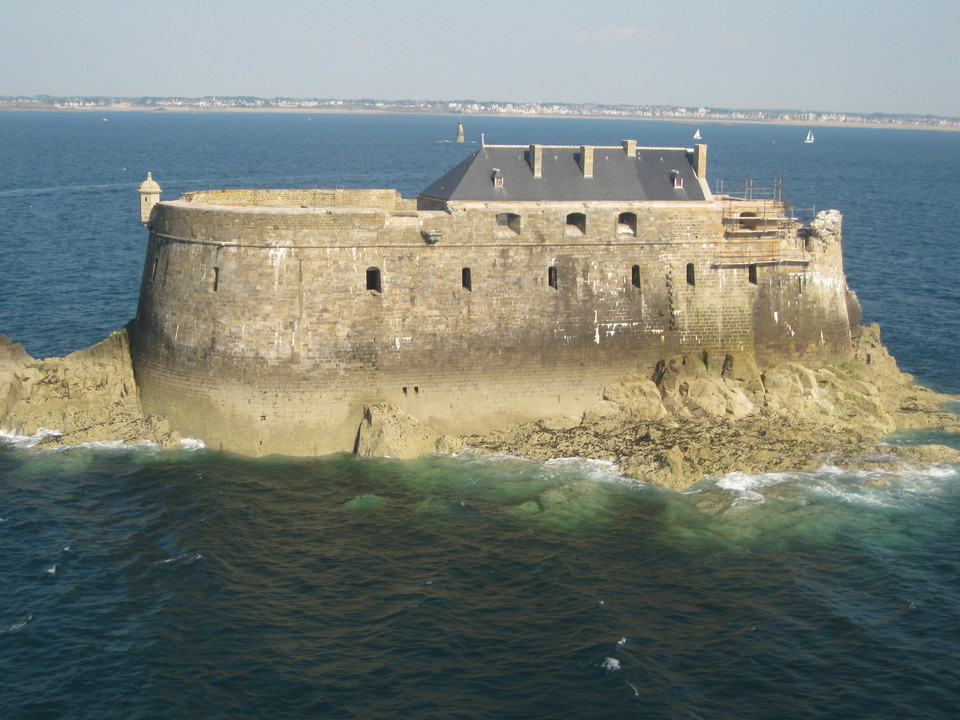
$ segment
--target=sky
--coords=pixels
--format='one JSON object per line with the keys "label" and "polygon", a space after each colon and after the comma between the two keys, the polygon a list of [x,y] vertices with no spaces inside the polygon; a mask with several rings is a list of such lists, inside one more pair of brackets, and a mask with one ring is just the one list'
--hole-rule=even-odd
{"label": "sky", "polygon": [[361,98],[665,105],[720,108],[791,109],[827,112],[928,114],[959,118],[960,3],[955,0],[763,0],[443,0],[230,0],[1,0],[0,5],[0,96],[236,96],[357,99]]}

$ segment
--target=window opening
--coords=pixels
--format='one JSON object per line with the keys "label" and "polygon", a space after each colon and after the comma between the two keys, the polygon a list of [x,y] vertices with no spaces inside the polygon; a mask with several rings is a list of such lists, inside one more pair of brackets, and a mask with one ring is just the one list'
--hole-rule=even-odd
{"label": "window opening", "polygon": [[521,229],[521,219],[520,215],[513,213],[498,213],[496,217],[497,223],[498,226],[510,229],[515,233],[520,235]]}
{"label": "window opening", "polygon": [[566,229],[568,234],[586,234],[586,216],[582,213],[571,213],[566,216]]}
{"label": "window opening", "polygon": [[624,212],[619,215],[617,221],[617,235],[637,236],[637,217],[635,213],[629,212]]}
{"label": "window opening", "polygon": [[750,264],[748,267],[748,279],[750,283],[755,285],[758,283],[757,270],[757,264]]}
{"label": "window opening", "polygon": [[471,269],[466,267],[462,269],[462,287],[467,290],[472,292],[472,278]]}
{"label": "window opening", "polygon": [[212,269],[211,288],[212,292],[217,292],[219,284],[219,274],[220,270],[219,267],[213,267]]}
{"label": "window opening", "polygon": [[640,269],[640,265],[633,265],[631,271],[631,283],[634,287],[641,288]]}
{"label": "window opening", "polygon": [[687,284],[691,286],[695,286],[695,269],[693,263],[688,263],[686,266],[686,278]]}
{"label": "window opening", "polygon": [[548,280],[549,286],[556,290],[558,287],[558,274],[556,266],[552,266],[548,268]]}
{"label": "window opening", "polygon": [[155,256],[153,263],[151,275],[151,281],[155,280],[156,275],[158,267],[158,262],[159,258]]}
{"label": "window opening", "polygon": [[380,294],[382,293],[381,276],[380,268],[375,267],[369,267],[366,272],[366,290]]}
{"label": "window opening", "polygon": [[756,231],[759,226],[758,214],[754,212],[741,212],[738,219],[739,221],[739,228],[745,230]]}

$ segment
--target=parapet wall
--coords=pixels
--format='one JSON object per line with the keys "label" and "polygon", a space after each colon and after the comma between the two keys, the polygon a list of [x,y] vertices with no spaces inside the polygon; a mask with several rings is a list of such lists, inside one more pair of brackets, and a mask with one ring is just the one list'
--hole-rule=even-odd
{"label": "parapet wall", "polygon": [[188,192],[180,200],[189,203],[212,205],[275,207],[362,207],[393,211],[398,210],[416,210],[416,201],[403,199],[396,190],[388,189],[226,189]]}
{"label": "parapet wall", "polygon": [[[145,409],[169,415],[173,426],[214,446],[246,453],[317,454],[352,448],[364,404],[387,401],[448,433],[478,432],[537,417],[580,414],[608,384],[632,372],[650,372],[659,358],[678,353],[754,352],[762,363],[801,358],[837,359],[850,353],[849,324],[839,242],[823,242],[813,251],[795,227],[779,232],[729,231],[729,212],[722,202],[450,204],[448,211],[410,211],[394,191],[308,191],[277,191],[200,192],[154,208],[133,343],[135,369]],[[373,193],[370,203],[360,207],[363,192]],[[321,204],[326,192],[336,201]]]}

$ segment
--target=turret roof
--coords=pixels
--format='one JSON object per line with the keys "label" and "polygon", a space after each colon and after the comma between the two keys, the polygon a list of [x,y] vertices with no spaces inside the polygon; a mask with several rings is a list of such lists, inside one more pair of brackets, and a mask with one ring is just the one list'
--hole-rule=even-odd
{"label": "turret roof", "polygon": [[141,183],[138,189],[140,193],[148,194],[153,193],[161,193],[162,191],[159,185],[152,177],[152,172],[148,172],[147,178]]}

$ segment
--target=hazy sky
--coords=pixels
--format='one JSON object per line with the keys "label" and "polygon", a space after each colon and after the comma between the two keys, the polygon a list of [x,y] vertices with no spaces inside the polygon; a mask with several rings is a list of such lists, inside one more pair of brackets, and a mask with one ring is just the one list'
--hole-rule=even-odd
{"label": "hazy sky", "polygon": [[230,96],[486,100],[652,104],[750,108],[782,108],[959,116],[960,4],[957,0],[708,0],[487,0],[482,2],[421,0],[140,0],[4,0],[0,9],[0,95]]}

